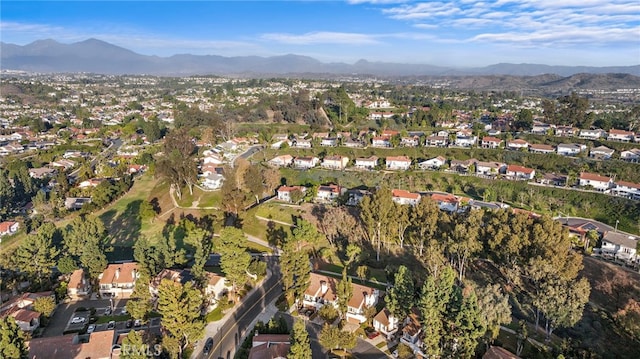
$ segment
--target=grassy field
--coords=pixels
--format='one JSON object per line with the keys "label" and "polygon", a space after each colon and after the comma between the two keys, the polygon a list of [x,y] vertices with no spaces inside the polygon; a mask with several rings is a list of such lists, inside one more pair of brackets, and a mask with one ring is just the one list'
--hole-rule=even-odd
{"label": "grassy field", "polygon": [[266,218],[287,223],[294,224],[296,217],[300,217],[303,211],[298,206],[298,208],[271,201],[261,205],[256,208],[255,215]]}
{"label": "grassy field", "polygon": [[179,206],[184,207],[196,207],[200,208],[215,207],[219,207],[222,201],[221,192],[219,191],[204,191],[197,187],[193,187],[193,194],[189,193],[188,189],[185,188],[182,193],[182,198],[178,200],[177,196],[175,197],[177,202]]}

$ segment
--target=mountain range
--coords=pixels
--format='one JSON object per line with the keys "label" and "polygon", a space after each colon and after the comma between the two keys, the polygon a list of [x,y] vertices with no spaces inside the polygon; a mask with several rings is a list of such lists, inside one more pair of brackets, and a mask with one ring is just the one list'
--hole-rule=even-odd
{"label": "mountain range", "polygon": [[272,57],[246,56],[226,57],[222,56],[181,54],[168,57],[148,56],[96,39],[67,44],[48,39],[36,41],[23,46],[0,42],[0,59],[3,70],[18,70],[31,72],[56,73],[82,72],[104,74],[159,75],[176,76],[199,75],[269,76],[278,75],[312,74],[394,76],[467,76],[492,75],[535,76],[545,74],[553,74],[561,76],[569,76],[581,73],[599,74],[620,73],[640,76],[640,65],[628,66],[595,67],[579,66],[555,66],[535,64],[514,64],[504,63],[475,68],[460,68],[419,64],[409,64],[367,61],[361,60],[353,64],[341,63],[324,63],[311,57],[292,54]]}

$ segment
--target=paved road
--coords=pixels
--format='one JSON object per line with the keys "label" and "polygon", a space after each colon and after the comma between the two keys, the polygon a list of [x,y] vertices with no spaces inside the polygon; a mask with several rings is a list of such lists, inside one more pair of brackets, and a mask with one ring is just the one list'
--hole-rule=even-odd
{"label": "paved road", "polygon": [[584,218],[576,217],[567,217],[561,216],[559,217],[554,217],[554,219],[560,221],[563,225],[574,226],[579,226],[587,222],[590,222],[598,226],[600,231],[614,231],[615,228],[606,224],[597,221],[593,219]]}
{"label": "paved road", "polygon": [[237,348],[241,345],[242,338],[247,331],[249,326],[252,322],[265,308],[270,303],[282,294],[282,287],[278,264],[276,257],[267,257],[268,268],[272,271],[273,275],[265,280],[262,287],[259,288],[247,297],[243,298],[242,303],[234,312],[234,314],[221,326],[217,334],[213,337],[214,343],[212,350],[208,356],[199,355],[198,358],[224,358],[229,359],[233,358]]}
{"label": "paved road", "polygon": [[[57,308],[48,325],[43,333],[43,337],[61,336],[63,333],[74,311],[81,307],[88,308],[96,308],[96,314],[99,315],[104,312],[104,308],[109,307],[110,301],[105,299],[95,300],[90,300],[83,300],[60,304]],[[114,305],[119,309],[126,305],[126,300],[119,300],[114,300]]]}

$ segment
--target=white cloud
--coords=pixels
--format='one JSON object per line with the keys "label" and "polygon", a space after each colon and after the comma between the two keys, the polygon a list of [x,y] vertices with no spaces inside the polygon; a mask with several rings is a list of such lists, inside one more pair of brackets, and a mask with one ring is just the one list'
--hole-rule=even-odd
{"label": "white cloud", "polygon": [[303,45],[324,44],[335,44],[358,45],[369,45],[379,43],[372,35],[357,33],[331,32],[319,31],[321,32],[309,32],[304,34],[276,33],[268,33],[261,36],[262,39],[274,41],[289,44]]}

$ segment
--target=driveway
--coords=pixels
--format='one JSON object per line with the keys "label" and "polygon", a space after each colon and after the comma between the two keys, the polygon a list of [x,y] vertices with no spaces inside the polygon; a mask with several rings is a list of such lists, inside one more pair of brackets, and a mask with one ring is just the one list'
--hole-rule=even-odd
{"label": "driveway", "polygon": [[[66,303],[61,303],[57,308],[48,325],[45,329],[42,336],[47,337],[61,336],[63,333],[72,315],[76,309],[83,307],[88,309],[92,308],[96,308],[96,315],[100,315],[104,313],[104,308],[109,307],[111,301],[102,299],[98,300],[91,300],[87,299],[87,300],[74,301]],[[122,300],[114,299],[114,305],[118,308],[117,311],[122,307],[126,305],[126,299]]]}

